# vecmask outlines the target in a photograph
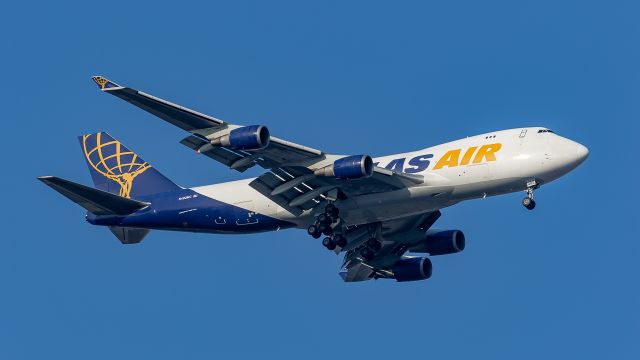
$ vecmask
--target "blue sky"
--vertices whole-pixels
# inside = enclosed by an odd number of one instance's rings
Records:
[[[520,359],[559,358],[640,358],[640,290],[638,286],[637,177],[640,62],[638,2],[540,1],[523,4],[509,1],[395,2],[235,2],[196,4],[188,2],[83,2],[71,3],[13,2],[0,13],[3,128],[1,185],[4,190],[0,252],[0,359],[252,358],[269,355],[284,358],[379,358],[400,357]],[[379,155],[418,149],[461,137],[504,128],[541,125],[588,146],[592,155],[578,170],[536,192],[537,210],[528,213],[520,204],[522,193],[474,201],[445,209],[437,227],[464,229],[469,243],[462,254],[434,258],[434,275],[429,281],[399,284],[389,280],[345,285],[337,275],[339,260],[301,230],[246,236],[226,236],[154,232],[139,246],[122,246],[107,230],[86,224],[83,211],[34,179],[40,175],[56,175],[87,184],[91,183],[75,136],[100,130],[109,131],[180,185],[193,186],[243,177],[177,143],[185,133],[117,99],[101,94],[89,79],[94,73],[230,121],[266,124],[275,135],[331,152]]]

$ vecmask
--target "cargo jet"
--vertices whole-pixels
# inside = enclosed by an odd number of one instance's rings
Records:
[[[587,158],[589,151],[585,146],[563,137],[544,127],[527,127],[486,133],[411,152],[373,158],[366,154],[332,154],[272,136],[265,125],[237,125],[172,103],[141,91],[119,85],[101,76],[94,76],[94,80],[102,91],[120,98],[180,128],[189,134],[180,143],[236,171],[243,172],[256,165],[266,171],[259,177],[224,183],[188,188],[180,187],[109,134],[102,132],[83,135],[78,138],[96,188],[51,176],[39,177],[41,181],[87,210],[86,220],[91,224],[107,226],[123,244],[140,243],[151,229],[224,234],[241,234],[298,228],[306,230],[309,236],[318,239],[327,250],[344,255],[340,276],[348,282],[376,279],[394,279],[400,282],[428,279],[432,273],[432,264],[429,257],[460,252],[465,248],[465,236],[461,230],[438,230],[431,228],[441,215],[440,210],[462,201],[524,191],[523,207],[530,210],[535,208],[534,191],[573,170]]]

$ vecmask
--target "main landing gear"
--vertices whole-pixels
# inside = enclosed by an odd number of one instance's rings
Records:
[[[332,251],[337,247],[345,247],[347,244],[347,240],[345,236],[336,232],[340,223],[339,210],[333,203],[328,203],[325,207],[324,212],[318,215],[315,222],[308,227],[308,234],[317,239],[323,235],[327,236],[323,239],[322,243],[326,248]]]
[[[367,261],[368,261],[372,260],[375,256],[376,252],[377,252],[382,248],[382,244],[376,238],[372,237],[367,240],[362,246],[361,250],[360,251],[361,256]]]
[[[526,196],[522,201],[522,205],[528,210],[532,210],[536,207],[536,203],[533,197],[534,197],[533,191],[538,187],[538,185],[535,181],[531,181],[527,183],[527,188],[525,191],[527,195]]]

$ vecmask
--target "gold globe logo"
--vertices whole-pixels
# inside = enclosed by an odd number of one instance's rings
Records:
[[[102,133],[83,135],[82,140],[82,144],[85,155],[88,162],[93,169],[105,177],[119,184],[120,188],[119,196],[130,198],[133,181],[136,177],[151,167],[134,153],[123,147],[119,141],[109,138],[104,143]]]

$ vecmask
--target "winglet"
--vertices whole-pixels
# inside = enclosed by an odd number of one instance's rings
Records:
[[[121,86],[101,76],[92,76],[92,80],[99,86],[102,91],[107,90],[115,88],[122,88]]]

